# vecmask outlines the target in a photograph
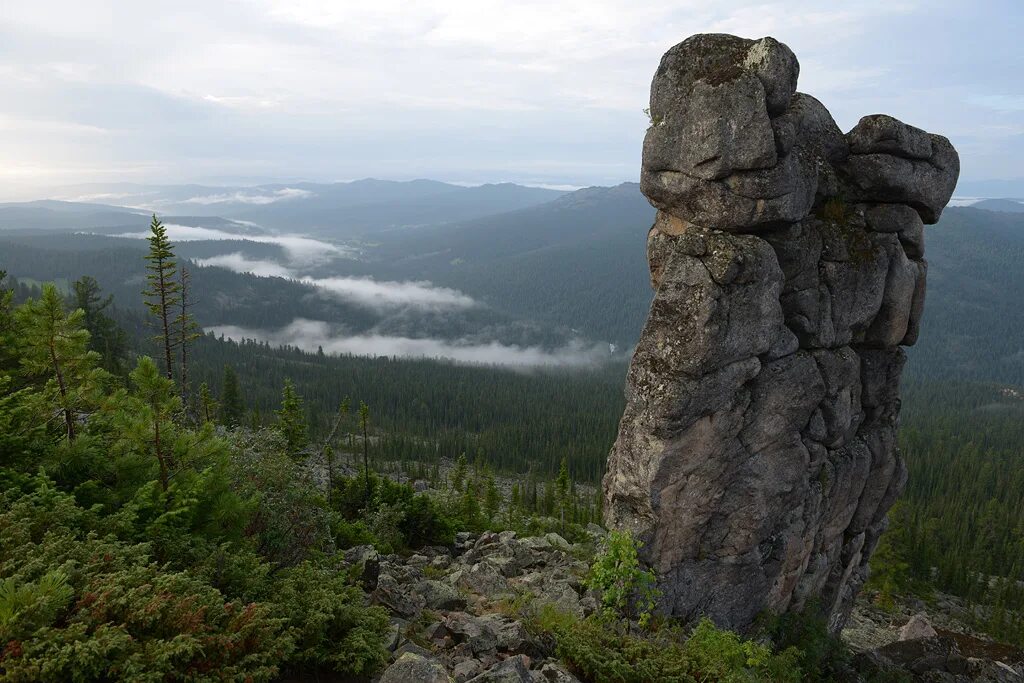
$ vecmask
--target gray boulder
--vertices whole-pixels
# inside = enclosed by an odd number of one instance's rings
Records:
[[[906,483],[906,469],[895,447],[903,353],[898,347],[916,342],[925,299],[924,224],[934,222],[949,199],[960,169],[957,154],[944,138],[881,115],[866,117],[845,136],[820,101],[795,91],[799,67],[791,51],[773,39],[750,40],[724,35],[697,35],[667,51],[651,83],[651,125],[644,140],[641,188],[659,213],[648,235],[648,254],[654,298],[627,375],[626,406],[604,479],[605,519],[610,528],[628,529],[644,544],[640,555],[658,576],[663,611],[686,619],[705,614],[723,626],[745,630],[759,613],[795,611],[819,604],[834,631],[840,629],[868,570],[868,560],[886,524],[886,513]],[[508,551],[488,550],[488,558],[520,572],[532,566]],[[553,584],[559,596],[584,611],[570,586]],[[528,574],[517,580],[530,590],[550,590],[545,580],[533,586]]]
[[[380,683],[452,683],[453,679],[449,675],[441,663],[433,659],[407,652],[401,655],[398,660],[386,669],[380,679]]]

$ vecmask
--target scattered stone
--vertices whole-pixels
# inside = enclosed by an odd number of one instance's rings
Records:
[[[466,598],[452,585],[440,581],[427,579],[416,584],[416,591],[424,600],[427,608],[446,611],[453,610],[464,610],[467,604]]]
[[[418,615],[423,609],[426,603],[422,596],[412,593],[403,586],[399,584],[395,577],[387,573],[383,573],[379,576],[376,588],[371,595],[372,602],[386,607],[401,617],[412,618]]]
[[[468,683],[534,683],[529,669],[530,663],[529,658],[523,655],[516,655],[492,667],[483,673],[471,679]]]
[[[899,640],[903,641],[924,638],[930,638],[938,635],[924,614],[916,614],[899,630]]]
[[[381,677],[379,683],[450,683],[452,680],[442,665],[436,660],[415,654],[407,651],[393,664],[387,668]]]

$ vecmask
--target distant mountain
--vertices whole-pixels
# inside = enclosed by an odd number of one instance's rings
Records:
[[[53,231],[82,230],[109,225],[117,225],[132,222],[142,215],[133,210],[121,207],[88,203],[79,203],[48,200],[39,200],[30,202],[0,203],[0,231],[23,230],[46,230]]]
[[[1019,213],[1024,212],[1024,201],[1013,199],[984,199],[970,205],[972,208],[993,211]]]
[[[302,232],[337,238],[374,235],[382,230],[467,220],[542,204],[563,195],[561,191],[505,183],[467,187],[432,180],[394,181],[365,179],[351,182],[329,184],[311,183],[273,184],[250,187],[238,186],[170,185],[156,186],[125,184],[77,186],[61,189],[61,196],[69,199],[114,202],[164,214],[215,216],[252,222],[266,228],[283,232]]]
[[[425,279],[462,290],[509,312],[583,330],[589,336],[623,345],[632,345],[646,316],[650,295],[647,272],[645,238],[655,213],[634,182],[612,187],[583,188],[540,206],[460,223],[384,234],[377,249],[367,252],[373,274],[394,279]]]

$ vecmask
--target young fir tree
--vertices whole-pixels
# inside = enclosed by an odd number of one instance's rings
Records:
[[[465,453],[461,453],[455,465],[450,474],[451,485],[454,491],[461,493],[466,481],[468,466]]]
[[[173,439],[175,426],[173,420],[174,415],[181,409],[180,398],[175,395],[173,381],[162,376],[155,362],[150,357],[140,357],[137,367],[129,374],[134,387],[133,397],[136,404],[131,411],[135,419],[139,419],[141,430],[125,430],[129,434],[138,435],[157,461],[159,469],[159,479],[162,490],[167,493],[173,464]]]
[[[277,428],[284,438],[289,455],[294,458],[299,456],[300,452],[309,444],[308,429],[308,423],[302,398],[296,392],[294,385],[290,379],[285,379],[282,397],[281,408],[275,412],[278,418]]]
[[[175,344],[175,337],[173,327],[174,315],[180,303],[180,284],[176,278],[176,264],[172,244],[167,236],[166,229],[154,213],[150,226],[149,251],[145,258],[147,262],[147,276],[148,286],[143,292],[146,307],[156,318],[156,324],[160,333],[153,338],[163,347],[166,379],[173,380],[173,351]]]
[[[190,312],[193,302],[191,296],[191,274],[183,263],[178,272],[178,310],[173,326],[180,357],[180,393],[183,404],[187,409],[189,405],[188,354],[189,345],[201,336],[201,329]]]
[[[200,385],[199,391],[200,415],[202,422],[212,422],[216,419],[217,403],[209,389],[208,385],[205,382]]]
[[[95,371],[99,355],[88,350],[89,334],[82,326],[84,311],[77,309],[69,315],[65,313],[62,298],[52,283],[43,285],[41,299],[28,301],[17,309],[15,314],[21,351],[21,364],[23,372],[29,377],[41,377],[47,379],[43,394],[63,418],[66,437],[70,441],[76,439],[78,414],[102,380],[102,372]]]
[[[247,412],[242,396],[237,376],[233,368],[229,365],[225,365],[223,379],[223,386],[221,396],[221,422],[230,427],[236,427],[242,424]]]
[[[103,298],[98,282],[90,276],[84,276],[73,283],[74,302],[76,307],[84,312],[83,324],[89,335],[89,348],[101,355],[101,366],[110,373],[123,377],[125,373],[124,360],[127,355],[128,340],[125,333],[105,311],[112,305],[113,297],[109,295]]]

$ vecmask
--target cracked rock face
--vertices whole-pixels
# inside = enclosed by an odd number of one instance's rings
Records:
[[[925,296],[924,224],[936,223],[956,184],[960,160],[948,140],[883,115],[866,116],[845,136],[820,101],[796,91],[799,64],[788,47],[771,38],[749,40],[727,35],[696,35],[667,51],[651,83],[651,124],[644,143],[641,187],[659,214],[648,236],[648,255],[655,296],[627,377],[627,404],[604,480],[607,523],[631,531],[643,543],[642,556],[658,574],[665,612],[686,618],[706,613],[722,626],[745,630],[762,611],[825,610],[832,630],[839,630],[866,575],[868,559],[886,525],[886,514],[905,484],[906,470],[896,448],[903,347],[916,342]]]

